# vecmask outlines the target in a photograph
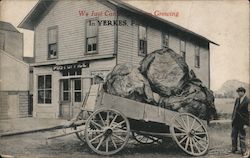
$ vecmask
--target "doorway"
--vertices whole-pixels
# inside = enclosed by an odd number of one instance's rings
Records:
[[[62,118],[70,120],[71,119],[75,117],[78,113],[81,107],[82,103],[82,98],[83,100],[82,93],[82,82],[81,78],[71,78],[67,79],[61,79],[60,82],[60,99],[61,97],[60,115]]]

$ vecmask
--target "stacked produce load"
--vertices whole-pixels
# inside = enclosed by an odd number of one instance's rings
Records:
[[[163,49],[157,50],[147,55],[140,63],[140,65],[136,66],[127,63],[118,65],[108,75],[104,87],[105,91],[110,94],[119,96],[165,108],[171,110],[181,112],[188,112],[202,119],[209,119],[211,116],[216,114],[214,103],[214,97],[212,91],[205,86],[200,79],[198,79],[193,71],[190,71],[188,66],[184,60],[183,57],[168,48],[169,49]]]

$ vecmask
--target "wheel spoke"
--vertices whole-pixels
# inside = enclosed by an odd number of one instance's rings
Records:
[[[99,116],[102,122],[103,126],[105,126],[104,120],[103,119],[100,113],[98,113]]]
[[[106,139],[106,152],[108,152],[109,145],[108,147],[108,145],[109,139]]]
[[[187,135],[183,138],[182,138],[180,142],[179,141],[180,144],[189,137]]]
[[[193,138],[195,141],[196,142],[202,147],[205,149],[207,148],[199,142],[194,136]]]
[[[194,136],[197,140],[198,139],[206,143],[207,145],[207,141],[200,137],[196,135]]]
[[[127,131],[122,129],[116,129],[118,130],[113,130],[113,133],[127,133]]]
[[[107,126],[109,126],[109,111],[107,111],[107,115],[106,120]]]
[[[123,124],[124,122],[125,124],[125,120],[124,120],[120,122],[119,123],[112,127],[112,129],[114,129],[119,126]]]
[[[117,135],[113,133],[113,136],[123,141],[124,142],[126,140]]]
[[[188,128],[185,122],[182,117],[180,117],[186,129],[188,130]]]
[[[103,133],[100,134],[89,141],[92,142],[97,139],[101,137],[102,135],[103,137]]]
[[[187,114],[187,128],[188,132],[190,129],[189,120],[189,116]]]
[[[180,123],[178,119],[177,118],[176,121],[180,126],[183,130],[187,130],[185,128],[187,127],[184,127],[183,123]]]
[[[184,136],[188,134],[184,133],[177,133],[174,135],[179,136]]]
[[[115,142],[112,137],[110,137],[111,141],[113,144],[115,148],[116,150],[117,148],[117,146]]]
[[[90,129],[89,132],[96,133],[98,133],[99,131],[99,133],[104,131],[102,130],[96,130]]]
[[[194,129],[194,131],[198,130],[201,126],[202,128],[202,124],[199,125],[199,126]]]
[[[193,142],[195,147],[198,151],[200,153],[201,152],[196,143],[194,139],[192,139]]]
[[[194,139],[190,138],[190,144],[191,152],[194,153],[194,150],[192,142],[192,140]]]
[[[116,114],[112,121],[111,120],[110,126],[110,128],[115,121],[118,116],[118,114]]]
[[[183,132],[183,133],[187,133],[186,132],[185,130],[175,126],[173,127]]]
[[[195,122],[196,121],[194,117],[193,120],[192,124],[190,128],[190,130],[192,130]]]
[[[104,128],[99,124],[93,121],[93,120],[89,121],[97,127],[102,128],[100,129]]]
[[[187,150],[189,143],[190,138],[188,136],[185,146],[186,151]]]
[[[208,133],[204,132],[198,132],[200,133],[195,133],[195,135],[204,135],[205,134],[206,135]]]
[[[103,142],[104,138],[105,137],[102,137],[97,147],[96,148],[97,151]]]

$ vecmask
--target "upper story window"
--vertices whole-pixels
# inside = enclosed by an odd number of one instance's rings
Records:
[[[185,62],[186,60],[186,41],[182,40],[180,42],[180,51],[181,55],[184,59]]]
[[[2,33],[0,33],[0,48],[1,50],[5,50],[5,35]]]
[[[87,49],[86,53],[89,54],[97,53],[97,49],[98,43],[97,39],[98,37],[98,26],[97,19],[88,19],[86,22],[86,51]]]
[[[139,55],[145,56],[147,53],[147,30],[145,26],[143,26],[139,25]]]
[[[58,52],[58,27],[56,26],[52,27],[49,27],[48,30],[48,59],[52,59],[57,58]]]
[[[162,36],[162,47],[164,48],[168,48],[169,46],[169,34],[167,33],[163,33]]]
[[[38,95],[38,103],[41,104],[51,104],[52,92],[52,79],[51,75],[41,75],[39,76],[38,77],[38,89],[37,87],[38,93],[37,93]]]
[[[199,46],[195,46],[195,67],[199,68],[200,66],[200,47]]]

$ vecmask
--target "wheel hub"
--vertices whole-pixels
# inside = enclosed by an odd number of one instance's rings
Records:
[[[105,136],[109,136],[112,135],[113,131],[111,128],[107,128],[104,133]]]
[[[193,137],[195,135],[195,131],[193,129],[188,133],[189,137]]]

